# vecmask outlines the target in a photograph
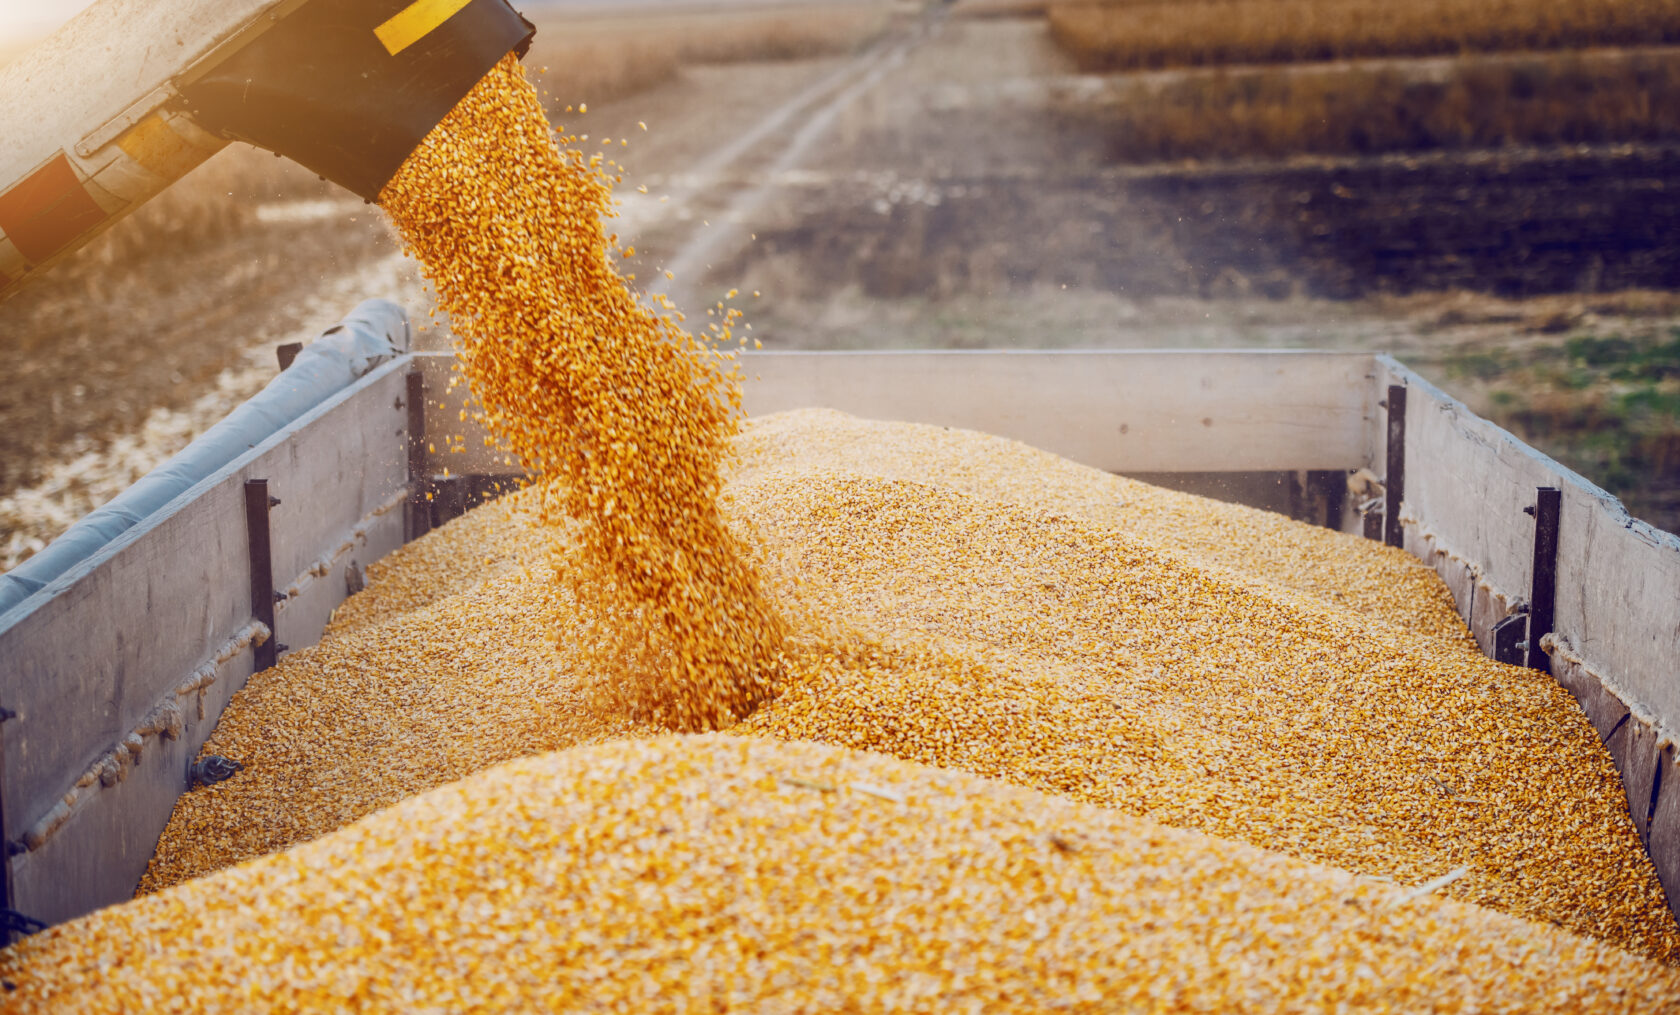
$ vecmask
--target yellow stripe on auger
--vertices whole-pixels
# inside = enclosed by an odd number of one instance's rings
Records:
[[[472,0],[417,0],[376,28],[374,33],[390,54],[394,56],[420,40],[466,6]]]

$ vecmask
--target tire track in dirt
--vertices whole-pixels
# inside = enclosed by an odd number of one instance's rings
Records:
[[[798,168],[818,143],[828,135],[843,112],[907,60],[912,52],[935,36],[945,20],[942,10],[926,15],[887,35],[830,74],[775,109],[685,175],[671,197],[673,206],[695,206],[703,196],[706,204],[719,210],[707,214],[676,247],[664,266],[677,280],[667,293],[678,307],[697,307],[712,300],[700,296],[706,286],[705,272],[749,239],[754,215],[771,199],[779,178]],[[628,231],[641,231],[651,224],[640,220],[634,204],[625,218]],[[762,169],[743,173],[741,164],[754,155],[770,157]],[[779,143],[766,153],[759,150],[773,139]]]

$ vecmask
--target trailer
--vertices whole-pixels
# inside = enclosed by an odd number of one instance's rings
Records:
[[[963,427],[1014,438],[1096,468],[1244,502],[1401,546],[1438,571],[1485,654],[1550,671],[1578,700],[1620,769],[1632,817],[1673,905],[1680,900],[1680,772],[1676,772],[1675,730],[1680,727],[1680,539],[1629,517],[1615,498],[1476,415],[1389,356],[1313,351],[919,351],[913,352],[762,352],[743,355],[745,411],[751,416],[816,405],[871,418]],[[366,565],[519,481],[521,469],[474,421],[450,353],[401,353],[376,366],[222,465],[0,615],[0,816],[5,844],[5,908],[50,925],[130,898],[179,795],[189,788],[189,768],[234,692],[279,655],[316,643],[336,607],[360,587]]]

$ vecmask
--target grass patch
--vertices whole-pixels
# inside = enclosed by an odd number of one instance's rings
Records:
[[[1113,114],[1116,156],[1123,162],[1282,156],[1292,154],[1365,154],[1528,145],[1672,141],[1680,139],[1680,55],[1636,53],[1632,54],[1556,54],[1526,58],[1467,59],[1456,63],[1443,77],[1427,78],[1395,68],[1290,71],[1279,69],[1201,74],[1170,83],[1123,105]]]
[[[1403,0],[1114,0],[1099,2],[1053,3],[1048,11],[1052,35],[1087,72],[1105,72],[1185,66],[1316,61],[1369,57],[1430,55],[1608,46],[1646,46],[1680,42],[1680,0]]]
[[[1680,327],[1641,336],[1579,334],[1559,343],[1525,349],[1468,349],[1452,354],[1441,365],[1448,380],[1472,383],[1483,392],[1480,409],[1489,418],[1573,468],[1624,500],[1632,513],[1670,531],[1680,531]]]

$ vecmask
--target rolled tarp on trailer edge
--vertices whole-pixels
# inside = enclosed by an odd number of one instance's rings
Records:
[[[78,521],[44,549],[0,578],[0,630],[8,626],[6,614],[174,499],[376,367],[409,351],[411,335],[407,316],[401,305],[377,298],[360,303],[349,315],[307,345],[292,364],[258,393],[160,467],[147,474],[113,500]]]

